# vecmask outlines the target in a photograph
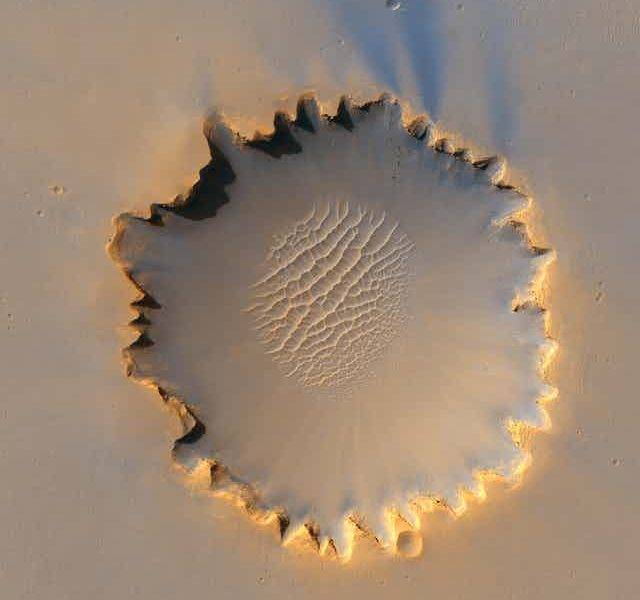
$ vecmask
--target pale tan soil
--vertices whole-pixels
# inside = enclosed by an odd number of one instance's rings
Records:
[[[635,499],[638,486],[637,340],[639,333],[637,158],[640,146],[635,130],[640,113],[638,9],[628,2],[539,2],[435,3],[440,33],[437,86],[413,75],[409,55],[430,56],[411,46],[399,25],[387,23],[404,13],[362,4],[354,9],[290,1],[276,4],[197,2],[80,5],[14,2],[2,4],[0,129],[3,212],[0,239],[2,384],[0,517],[4,532],[0,561],[0,585],[6,598],[174,598],[179,596],[336,598],[347,597],[540,598],[633,598],[637,591],[637,550],[640,528]],[[199,127],[211,106],[223,110],[245,134],[267,124],[275,107],[292,108],[298,94],[311,87],[332,106],[345,90],[364,100],[387,88],[421,111],[420,92],[440,124],[487,152],[505,152],[520,183],[533,193],[539,208],[538,238],[559,252],[550,280],[551,326],[561,346],[551,376],[561,395],[551,410],[552,430],[533,439],[533,462],[522,485],[514,492],[491,486],[488,500],[455,522],[441,515],[426,523],[424,553],[415,560],[388,559],[364,548],[347,567],[281,549],[273,529],[259,530],[232,506],[186,493],[180,476],[171,471],[167,447],[175,434],[155,395],[125,381],[119,365],[130,288],[105,254],[113,214],[171,197],[194,180],[194,170],[207,159]],[[393,78],[357,16],[381,35],[398,76]]]

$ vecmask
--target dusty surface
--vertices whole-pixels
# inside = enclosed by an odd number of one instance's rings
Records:
[[[216,593],[221,598],[266,597],[441,596],[451,598],[630,598],[635,594],[639,522],[634,505],[638,478],[636,346],[639,332],[637,268],[639,207],[634,162],[640,151],[633,129],[640,115],[638,12],[629,2],[548,2],[422,3],[406,1],[396,10],[357,2],[203,3],[78,6],[14,2],[3,4],[0,127],[3,192],[0,298],[5,331],[1,339],[3,392],[0,459],[4,485],[0,505],[5,540],[0,555],[2,592],[13,598],[168,598]],[[283,551],[273,530],[258,530],[233,507],[186,493],[166,451],[175,434],[155,395],[125,382],[118,362],[129,311],[122,301],[131,291],[105,254],[113,215],[183,191],[207,156],[199,125],[212,106],[222,110],[245,133],[267,126],[274,108],[293,109],[298,93],[311,88],[332,106],[346,89],[365,100],[386,89],[406,100],[418,112],[426,107],[443,129],[458,132],[486,153],[505,152],[519,181],[535,196],[540,218],[536,236],[559,253],[551,274],[552,333],[561,346],[551,376],[561,395],[551,411],[552,430],[533,439],[533,462],[522,485],[510,492],[493,485],[490,499],[454,522],[442,515],[426,524],[423,554],[413,561],[390,560],[364,550],[346,567]]]

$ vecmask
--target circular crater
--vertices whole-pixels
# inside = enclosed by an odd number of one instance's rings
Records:
[[[533,245],[527,225],[531,200],[507,183],[504,160],[480,158],[440,137],[426,117],[404,123],[399,104],[386,97],[354,108],[345,98],[334,116],[324,115],[313,98],[302,97],[295,119],[276,114],[273,133],[244,140],[218,119],[205,127],[212,158],[189,193],[170,203],[152,205],[149,216],[119,215],[110,253],[140,294],[133,302],[136,339],[123,351],[127,376],[155,389],[180,418],[185,432],[174,444],[173,457],[189,473],[208,474],[210,491],[241,506],[259,522],[278,522],[284,543],[306,538],[322,553],[349,559],[358,530],[368,532],[382,547],[406,557],[418,554],[420,518],[438,505],[460,515],[472,494],[483,498],[485,476],[517,480],[528,461],[525,432],[548,424],[543,404],[556,393],[545,381],[545,369],[556,346],[546,336],[547,313],[541,304],[545,270],[555,253]],[[318,402],[318,398],[343,397],[348,389],[348,402]]]
[[[404,321],[409,273],[408,263],[414,246],[398,225],[384,213],[377,214],[360,206],[350,207],[348,202],[329,202],[324,206],[314,206],[307,218],[294,224],[269,251],[266,272],[263,278],[252,287],[254,303],[247,309],[255,316],[255,328],[266,350],[281,367],[287,377],[293,377],[305,386],[316,388],[338,388],[369,376],[368,367],[380,358]]]
[[[416,558],[422,553],[423,545],[423,539],[419,532],[409,530],[405,530],[398,534],[396,545],[397,551],[399,555],[405,558]]]

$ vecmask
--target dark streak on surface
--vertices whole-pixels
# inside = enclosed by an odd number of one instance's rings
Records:
[[[194,419],[195,423],[189,431],[184,435],[175,441],[175,446],[192,444],[198,441],[206,432],[206,428],[204,424],[190,411],[189,412],[190,416]]]
[[[409,125],[407,130],[410,135],[419,141],[423,141],[426,137],[427,132],[427,128],[426,124],[422,118],[418,117],[412,121]]]
[[[383,106],[386,102],[390,102],[388,95],[384,94],[379,98],[380,99],[368,101],[360,105],[356,108],[361,111],[366,113],[370,112],[371,108],[375,106]]]
[[[127,278],[141,295],[141,297],[130,303],[131,307],[138,308],[160,309],[161,305],[145,290],[135,278],[132,272],[128,270],[124,270],[125,274]]]
[[[296,116],[294,123],[295,126],[308,132],[312,133],[316,132],[314,124],[307,111],[307,102],[305,98],[301,98],[297,103]]]
[[[486,170],[490,165],[494,163],[498,160],[498,156],[491,156],[475,161],[473,164],[473,166],[481,170]]]
[[[148,336],[146,332],[142,332],[138,337],[127,349],[142,349],[147,348],[153,346],[155,342]]]
[[[352,131],[354,128],[354,124],[349,107],[349,102],[347,98],[343,97],[340,101],[337,111],[336,115],[334,117],[330,117],[330,121],[335,123],[343,127],[349,131]]]
[[[282,155],[302,153],[302,147],[296,139],[291,131],[289,116],[279,111],[274,118],[274,132],[270,135],[257,134],[254,139],[246,142],[247,146],[260,150],[275,158],[281,158]]]
[[[219,208],[230,200],[224,188],[235,180],[236,176],[231,165],[220,149],[207,137],[212,160],[199,172],[199,179],[190,190],[186,198],[179,196],[171,203],[151,206],[151,216],[149,221],[162,216],[156,211],[158,207],[187,219],[197,221],[213,217]]]
[[[137,317],[130,321],[129,325],[134,327],[141,326],[146,326],[151,324],[151,322],[144,313],[140,312]]]
[[[138,308],[161,309],[161,305],[150,295],[145,292],[141,298],[132,302],[130,306]]]

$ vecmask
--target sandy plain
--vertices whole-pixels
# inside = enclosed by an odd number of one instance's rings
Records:
[[[638,465],[636,348],[639,335],[637,265],[639,251],[636,158],[638,154],[640,12],[631,2],[414,2],[392,12],[381,2],[293,2],[79,3],[9,2],[3,4],[0,128],[3,216],[0,242],[3,405],[0,462],[2,466],[0,584],[7,598],[169,598],[189,594],[232,598],[269,597],[438,596],[450,598],[632,598],[637,593]],[[274,109],[293,110],[299,93],[310,90],[334,108],[343,92],[361,101],[390,90],[418,114],[426,109],[444,131],[458,133],[456,142],[508,157],[512,177],[534,197],[538,211],[535,236],[559,254],[549,279],[550,330],[561,346],[550,375],[560,394],[550,411],[553,429],[532,439],[533,461],[522,484],[515,491],[491,485],[488,499],[457,520],[437,516],[424,523],[425,549],[417,560],[389,559],[364,545],[347,567],[297,551],[282,550],[274,530],[258,528],[229,505],[187,491],[166,450],[176,433],[156,397],[123,378],[119,352],[127,336],[129,286],[105,254],[113,215],[171,197],[192,183],[208,152],[201,136],[202,119],[214,107],[244,133],[269,129]]]

